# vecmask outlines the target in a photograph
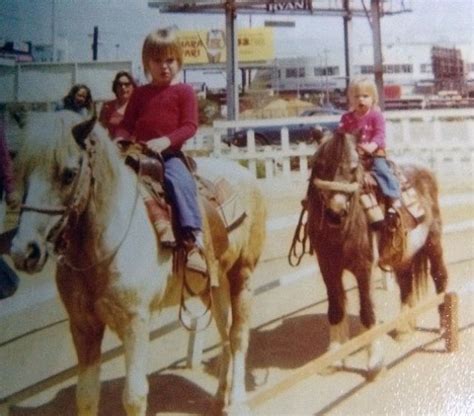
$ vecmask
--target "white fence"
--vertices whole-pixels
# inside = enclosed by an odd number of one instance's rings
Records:
[[[460,176],[473,175],[474,125],[474,109],[444,109],[442,110],[419,110],[386,112],[389,157],[396,159],[411,158],[428,165],[438,174],[447,173]],[[194,141],[188,145],[188,149],[196,149],[208,146],[214,157],[224,157],[244,161],[255,175],[271,180],[275,177],[290,177],[299,176],[303,179],[307,179],[308,159],[315,151],[315,145],[309,145],[305,143],[291,144],[289,140],[288,127],[281,128],[281,146],[256,146],[254,128],[276,125],[274,120],[244,120],[242,121],[218,121],[214,123],[212,144],[209,144],[209,137],[198,136]],[[247,130],[247,147],[241,148],[223,143],[222,139],[230,129]],[[319,117],[291,118],[277,121],[280,124],[314,125],[326,121],[337,121],[339,116]]]

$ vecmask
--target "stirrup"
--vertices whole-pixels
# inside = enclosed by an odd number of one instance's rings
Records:
[[[390,230],[395,230],[398,226],[399,218],[399,214],[395,208],[393,207],[389,207],[386,212],[385,217],[385,222],[387,226]]]
[[[162,246],[168,248],[175,248],[177,244],[175,238],[172,228],[171,224],[167,221],[159,221],[155,226],[158,236],[159,241]]]
[[[208,275],[208,268],[203,254],[201,250],[196,246],[194,246],[187,252],[185,265],[187,269],[199,273],[203,275]]]

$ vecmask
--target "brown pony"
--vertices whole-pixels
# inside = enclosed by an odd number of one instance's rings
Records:
[[[146,412],[148,387],[147,376],[147,361],[151,312],[178,303],[184,277],[174,269],[172,250],[159,245],[143,200],[139,197],[137,176],[122,162],[117,149],[100,126],[94,126],[93,120],[80,123],[73,113],[42,115],[30,128],[31,133],[19,155],[19,180],[25,185],[24,200],[17,233],[12,242],[11,254],[17,268],[32,273],[40,271],[50,254],[59,255],[56,280],[60,295],[70,318],[70,327],[78,359],[77,406],[79,416],[97,415],[99,401],[101,344],[106,326],[115,331],[123,342],[126,373],[122,401],[128,416],[144,416]],[[242,167],[230,161],[200,158],[197,162],[199,172],[204,178],[225,173],[246,215],[241,224],[229,233],[229,245],[218,259],[213,255],[209,224],[205,221],[205,240],[209,270],[216,273],[219,283],[204,294],[205,301],[212,297],[213,314],[222,340],[222,364],[216,400],[219,408],[224,406],[229,413],[242,414],[246,409],[245,362],[249,336],[251,292],[250,279],[263,248],[266,218],[265,204],[254,177]],[[194,276],[193,285],[202,286],[202,277]]]
[[[345,308],[346,297],[342,279],[344,270],[351,272],[356,278],[360,299],[360,320],[364,327],[371,328],[376,322],[371,292],[373,272],[378,263],[378,245],[379,233],[371,229],[360,201],[360,196],[364,172],[356,148],[356,137],[336,132],[331,136],[324,138],[312,159],[312,171],[307,198],[308,220],[308,232],[311,244],[314,249],[327,290],[328,300],[328,318],[330,326],[330,349],[335,349],[348,338],[348,331]],[[428,267],[432,276],[437,294],[446,290],[448,277],[444,262],[441,242],[442,228],[438,198],[437,184],[433,174],[425,168],[413,165],[401,165],[401,170],[418,193],[420,202],[426,213],[424,220],[407,234],[405,254],[392,265],[400,290],[402,309],[413,305],[420,290],[426,287]],[[380,341],[375,341],[369,347],[368,376],[375,376],[384,366]]]

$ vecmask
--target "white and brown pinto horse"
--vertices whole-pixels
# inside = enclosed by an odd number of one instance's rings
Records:
[[[115,331],[123,342],[126,367],[126,377],[122,400],[127,415],[146,415],[148,393],[147,368],[150,317],[152,312],[177,299],[183,279],[173,273],[173,259],[171,250],[160,247],[143,202],[138,193],[137,177],[123,162],[115,146],[99,126],[94,126],[93,120],[80,123],[70,112],[45,115],[30,126],[30,133],[19,155],[19,179],[24,185],[24,203],[20,218],[18,231],[12,242],[11,254],[17,268],[32,273],[41,271],[50,253],[61,252],[57,266],[56,280],[60,295],[69,315],[71,331],[78,359],[79,370],[76,394],[78,415],[97,415],[99,399],[101,343],[106,325]],[[212,288],[213,313],[223,344],[222,363],[216,403],[230,413],[240,413],[246,410],[245,361],[248,344],[251,295],[250,279],[263,248],[266,218],[265,203],[253,177],[244,169],[229,161],[202,159],[198,161],[198,170],[225,173],[235,187],[247,215],[242,224],[229,234],[230,245],[218,261],[209,255],[209,267],[218,269],[220,285]],[[205,223],[205,244],[209,242],[208,227]]]
[[[324,138],[312,159],[312,171],[308,192],[308,234],[318,260],[320,270],[326,286],[328,298],[328,317],[330,328],[330,349],[335,349],[349,337],[345,306],[346,298],[342,280],[344,271],[352,272],[357,282],[360,302],[360,320],[365,328],[370,328],[377,323],[373,303],[373,273],[378,263],[378,252],[377,235],[370,226],[360,200],[364,172],[356,148],[356,137],[338,132]],[[441,240],[442,228],[436,179],[431,171],[418,165],[400,165],[405,176],[418,193],[419,200],[426,214],[424,220],[406,235],[406,249],[403,256],[392,265],[400,290],[402,310],[414,305],[417,295],[425,288],[428,271],[430,272],[437,293],[445,292],[447,285],[448,277],[444,261]],[[375,340],[369,347],[368,373],[369,377],[375,376],[383,367],[383,353],[380,340]],[[407,323],[400,328],[404,333],[408,333],[413,323]]]

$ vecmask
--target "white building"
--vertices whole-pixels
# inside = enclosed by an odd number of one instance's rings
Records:
[[[275,60],[272,70],[259,70],[255,77],[254,84],[259,85],[265,84],[277,92],[294,91],[300,93],[314,91],[336,90],[343,91],[345,87],[345,68],[343,60],[326,50],[311,57],[304,57],[281,59]],[[465,64],[465,73],[467,82],[474,86],[474,53],[470,44],[466,43],[453,45],[441,45],[430,43],[413,43],[384,44],[382,50],[384,65],[384,83],[401,85],[403,95],[415,94],[415,86],[421,83],[434,80],[431,58],[431,51],[433,46],[439,46],[459,49]],[[352,49],[352,56],[351,75],[356,76],[373,74],[373,49],[372,44],[362,44]]]

